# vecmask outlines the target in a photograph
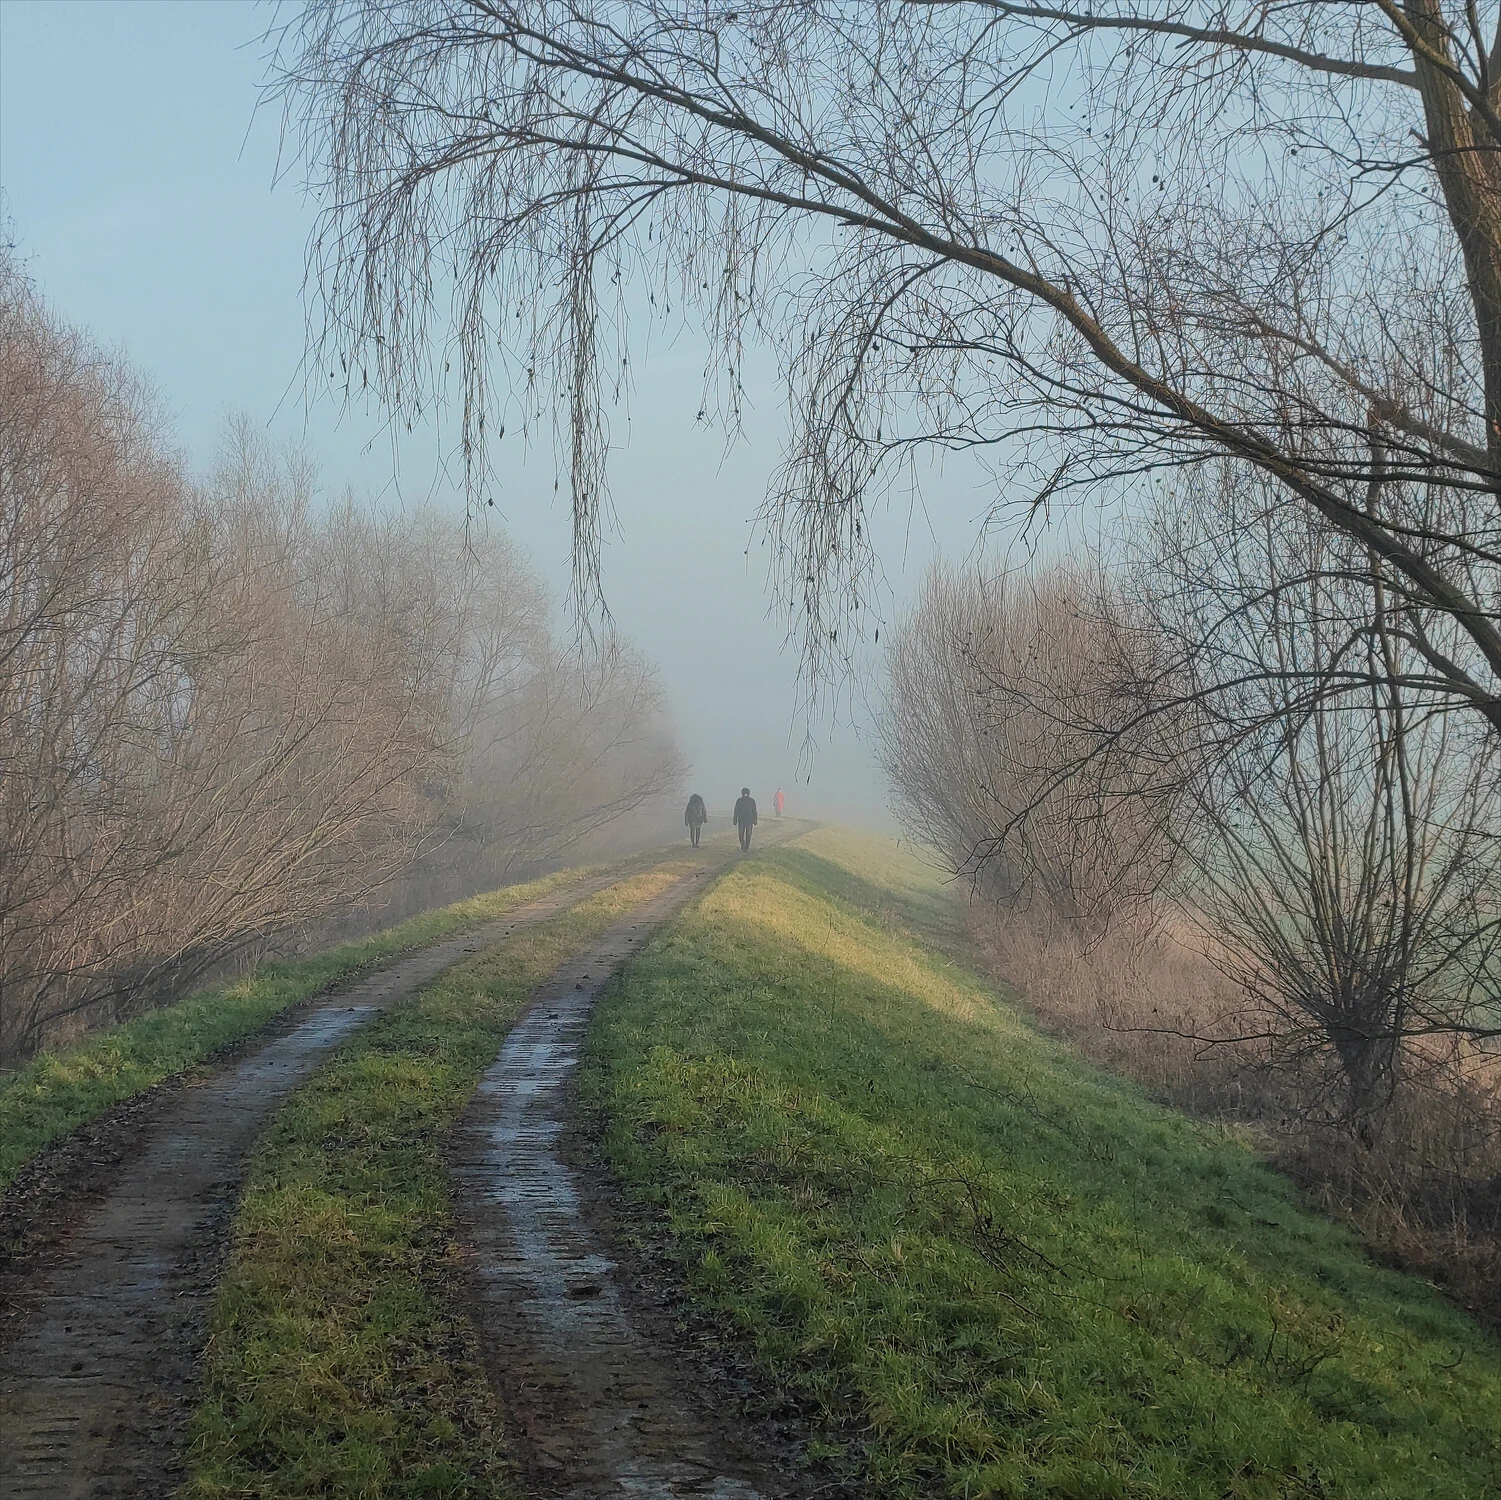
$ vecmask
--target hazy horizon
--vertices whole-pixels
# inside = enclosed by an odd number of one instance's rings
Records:
[[[376,413],[343,412],[328,393],[305,402],[302,265],[315,207],[301,191],[294,162],[276,186],[280,121],[273,109],[255,110],[270,7],[232,4],[5,0],[0,10],[0,185],[17,253],[60,316],[125,354],[156,385],[191,467],[208,468],[229,417],[242,412],[279,443],[298,442],[316,458],[330,494],[348,487],[382,502],[462,509],[462,491],[443,471],[441,437],[429,428],[393,447]],[[764,350],[749,361],[746,435],[727,454],[723,434],[700,421],[703,345],[686,333],[674,341],[659,338],[627,404],[614,415],[611,483],[621,530],[606,546],[604,589],[618,629],[658,664],[697,787],[713,806],[727,805],[743,783],[766,800],[782,784],[791,810],[894,831],[886,787],[870,748],[870,713],[857,699],[814,723],[818,747],[809,784],[798,779],[802,732],[798,662],[767,584],[766,553],[751,525],[782,447],[783,394]],[[553,458],[546,442],[503,462],[497,511],[563,609],[569,576],[567,490],[555,501]],[[943,519],[894,509],[875,517],[890,586],[882,613],[889,619],[911,595],[935,552],[934,524],[947,551],[961,554],[975,542],[988,502],[973,473],[944,487]]]

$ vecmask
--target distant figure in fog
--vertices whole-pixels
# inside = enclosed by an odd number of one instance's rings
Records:
[[[782,789],[779,786],[774,795],[774,804],[775,814],[778,819],[782,817],[785,804],[785,797]]]
[[[705,804],[700,794],[694,793],[689,798],[685,813],[685,825],[688,826],[692,847],[699,848],[701,828],[708,818]]]
[[[757,822],[757,807],[748,787],[743,787],[741,794],[735,805],[733,818],[739,834],[741,848],[743,852],[748,852],[751,843],[752,831]]]

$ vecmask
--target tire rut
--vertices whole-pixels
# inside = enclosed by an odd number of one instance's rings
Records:
[[[673,1367],[632,1321],[614,1263],[588,1225],[567,1141],[572,1107],[570,1084],[581,1056],[593,1005],[605,984],[649,933],[698,894],[722,866],[687,878],[630,915],[554,974],[510,1034],[450,1139],[449,1157],[457,1215],[472,1254],[472,1312],[489,1376],[508,1410],[533,1491],[562,1500],[640,1497],[644,1500],[768,1500],[784,1491],[750,1452],[741,1451],[731,1413],[722,1421],[701,1415]]]
[[[50,1500],[167,1494],[182,1477],[181,1438],[194,1398],[208,1315],[227,1248],[229,1228],[254,1142],[275,1110],[346,1038],[379,1013],[429,983],[450,966],[614,884],[619,875],[587,879],[412,954],[314,1004],[303,1020],[255,1051],[171,1099],[109,1192],[80,1222],[57,1260],[22,1284],[0,1348],[0,1492],[9,1500]]]

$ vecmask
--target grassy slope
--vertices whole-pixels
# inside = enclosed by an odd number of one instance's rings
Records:
[[[365,968],[482,923],[592,872],[573,869],[422,913],[384,931],[295,962],[262,965],[243,979],[215,986],[119,1026],[91,1034],[73,1046],[41,1054],[0,1082],[0,1193],[8,1186],[22,1166],[49,1144],[101,1113],[263,1028],[275,1015]]]
[[[565,958],[698,861],[692,857],[641,873],[448,972],[413,1001],[372,1022],[282,1109],[256,1150],[237,1220],[232,1262],[220,1291],[207,1370],[207,1393],[197,1419],[188,1496],[201,1500],[241,1497],[508,1496],[504,1453],[470,1327],[454,1310],[448,1287],[462,1272],[441,1155],[442,1140],[537,984]]]
[[[810,1395],[833,1418],[868,1430],[871,1492],[901,1495],[1128,1497],[1474,1497],[1501,1492],[1501,1351],[1425,1284],[1369,1265],[1349,1233],[1302,1210],[1289,1187],[1231,1135],[1183,1118],[1072,1058],[932,945],[939,893],[884,843],[824,831],[743,864],[639,957],[602,1008],[585,1086],[611,1115],[606,1149],[636,1191],[665,1204],[681,1240],[693,1293],[736,1319],[766,1366]]]

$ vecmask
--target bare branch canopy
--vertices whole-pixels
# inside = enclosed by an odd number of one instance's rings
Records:
[[[1370,553],[1387,595],[1457,622],[1463,650],[1424,658],[1429,690],[1501,730],[1501,34],[1495,9],[1435,0],[1366,0],[1299,6],[1183,0],[1154,3],[687,3],[683,0],[312,0],[280,36],[276,75],[324,206],[310,261],[323,362],[354,393],[371,386],[408,422],[459,383],[470,477],[482,484],[505,426],[555,422],[571,478],[579,590],[597,589],[610,399],[631,378],[631,317],[691,316],[713,339],[711,407],[734,429],[746,341],[766,340],[783,359],[792,436],[764,512],[815,677],[840,665],[873,573],[866,507],[923,445],[968,450],[994,463],[999,493],[1044,508],[1081,493],[1139,495],[1187,468],[1226,463],[1251,468]]]

